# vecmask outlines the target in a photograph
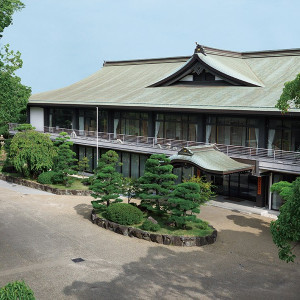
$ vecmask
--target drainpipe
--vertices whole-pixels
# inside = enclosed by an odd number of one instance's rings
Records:
[[[269,204],[269,209],[270,211],[272,207],[271,203],[272,205],[271,201],[272,197],[272,193],[270,189],[272,184],[272,176],[273,178],[272,174],[273,175],[271,171],[269,179],[269,200],[268,198],[269,202],[268,200]]]

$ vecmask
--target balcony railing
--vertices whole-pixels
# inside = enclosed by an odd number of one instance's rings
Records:
[[[182,148],[200,145],[207,145],[207,143],[200,142],[179,140],[131,135],[102,132],[98,132],[98,143],[115,143],[127,145],[133,145],[139,147],[165,150],[176,153]],[[215,144],[218,149],[229,156],[235,158],[239,158],[262,161],[263,162],[273,162],[277,164],[286,164],[298,166],[300,167],[300,152],[287,151],[281,150],[270,149],[239,146],[219,144]],[[96,145],[97,135],[96,131],[91,131],[51,127],[45,127],[43,132],[53,135],[59,135],[59,133],[64,132],[68,133],[73,140],[88,140],[94,142]],[[9,126],[9,130],[13,132],[18,124],[10,123]]]

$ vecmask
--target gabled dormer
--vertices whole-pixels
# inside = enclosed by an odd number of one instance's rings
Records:
[[[182,66],[179,69],[149,86],[150,87],[156,87],[177,85],[207,86],[226,86],[230,85],[239,86],[262,87],[264,86],[263,84],[251,69],[245,60],[241,57],[220,55],[221,54],[207,54],[201,45],[197,44],[195,51],[192,57]]]

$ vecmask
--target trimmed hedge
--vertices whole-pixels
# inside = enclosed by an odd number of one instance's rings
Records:
[[[136,207],[130,204],[124,203],[114,203],[116,204],[112,204],[107,208],[106,213],[107,219],[113,222],[115,222],[122,225],[129,225],[138,224],[142,221],[143,215],[143,213]]]
[[[14,281],[16,282],[9,283],[5,286],[0,289],[0,299],[3,300],[12,300],[16,299],[29,300],[35,300],[34,294],[32,290],[26,285],[24,281],[20,282],[21,281]]]
[[[53,179],[57,174],[58,173],[53,171],[49,171],[47,172],[41,173],[38,177],[37,181],[42,184],[51,184],[53,183]]]

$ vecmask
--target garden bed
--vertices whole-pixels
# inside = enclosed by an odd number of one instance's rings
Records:
[[[212,233],[205,236],[184,236],[180,235],[164,234],[148,232],[132,226],[121,225],[98,216],[95,210],[93,210],[91,215],[91,219],[93,223],[105,229],[110,230],[117,233],[125,236],[134,237],[145,240],[157,243],[166,245],[183,246],[187,247],[196,246],[203,246],[208,244],[212,244],[216,241],[217,237],[217,233],[216,229],[209,225],[208,226],[212,229]]]
[[[37,182],[29,180],[19,177],[10,175],[0,174],[0,179],[9,182],[17,184],[36,189],[55,194],[60,195],[69,195],[86,196],[90,196],[91,192],[91,191],[87,190],[69,189],[63,186],[62,187],[63,189],[48,185],[41,184]]]

